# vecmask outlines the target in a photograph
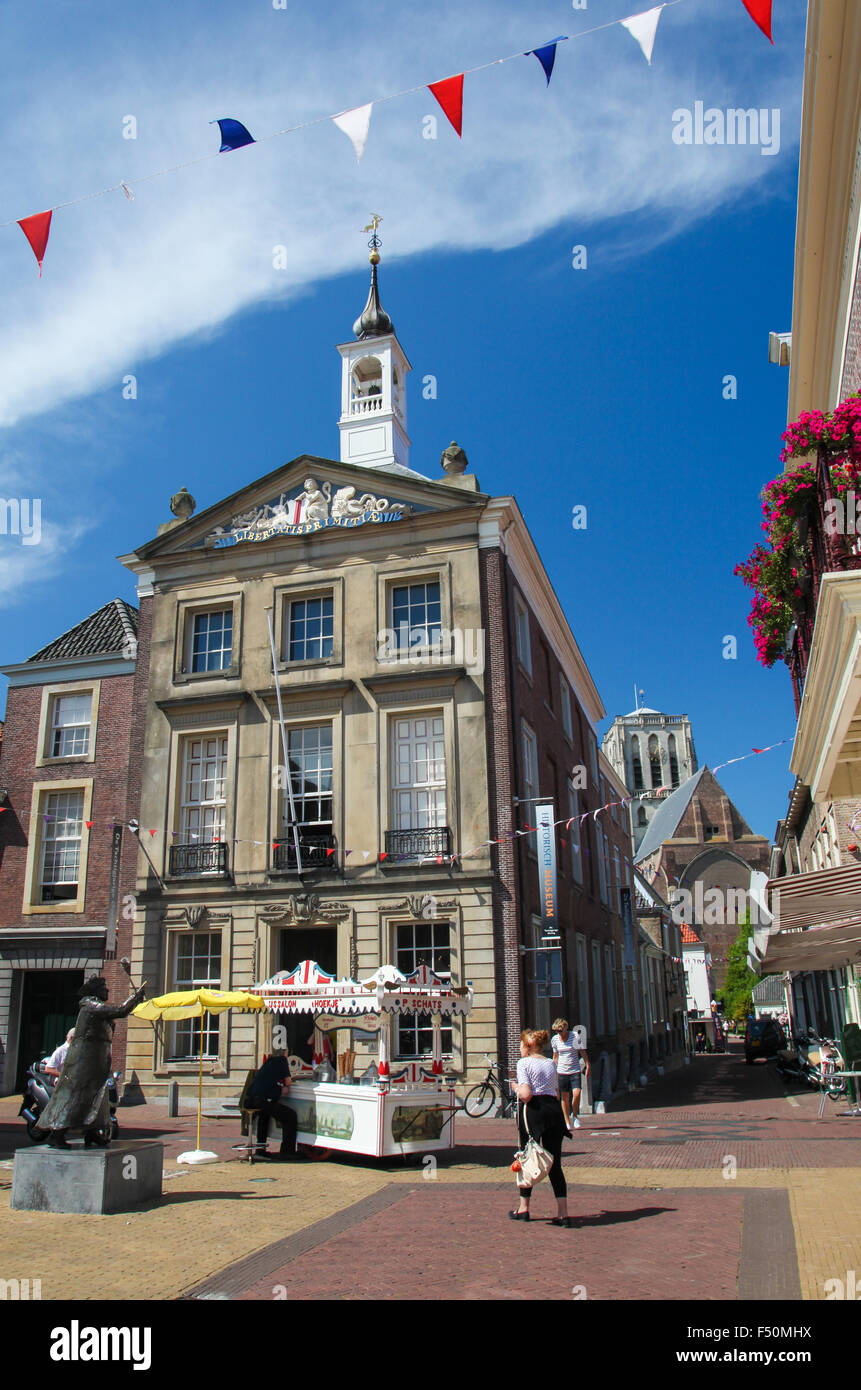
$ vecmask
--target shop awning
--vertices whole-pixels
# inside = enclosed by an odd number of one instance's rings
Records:
[[[360,982],[346,978],[339,979],[321,969],[316,962],[305,960],[292,971],[283,971],[252,987],[251,992],[261,997],[266,1007],[273,1012],[294,1014],[305,1013],[349,1017],[384,1013],[437,1013],[448,1016],[470,1014],[474,995],[470,981],[466,987],[454,987],[439,977],[424,964],[406,976],[392,965],[383,965],[372,977]]]
[[[805,930],[784,930],[756,936],[756,951],[752,953],[761,975],[780,973],[785,971],[800,972],[838,969],[851,965],[861,964],[861,916],[851,919]]]
[[[769,880],[767,884],[767,899],[774,915],[774,921],[781,931],[847,921],[861,916],[861,865],[853,864],[837,868],[809,872]]]

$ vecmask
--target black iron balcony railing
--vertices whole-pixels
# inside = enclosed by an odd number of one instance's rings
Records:
[[[308,872],[336,868],[337,852],[336,840],[331,833],[321,832],[317,833],[302,829],[299,833],[299,865],[297,866],[296,846],[292,832],[288,832],[285,837],[273,843],[271,867],[273,872],[299,872],[303,875]]]
[[[228,873],[228,846],[224,843],[211,843],[179,844],[170,846],[169,857],[169,874],[173,876],[197,877],[202,876],[226,877]]]
[[[792,601],[798,605],[793,610],[794,621],[787,644],[787,658],[792,680],[797,714],[800,708],[811,649],[821,582],[823,574],[861,569],[861,553],[853,515],[851,526],[845,524],[844,510],[849,504],[849,498],[838,499],[832,483],[828,455],[820,450],[816,468],[816,490],[812,497],[810,514],[799,522],[800,542],[807,552],[807,568],[798,581],[803,595]]]
[[[388,860],[396,861],[401,860],[432,859],[443,857],[450,857],[452,850],[452,833],[450,827],[431,827],[433,828],[389,830],[385,832],[385,852]]]

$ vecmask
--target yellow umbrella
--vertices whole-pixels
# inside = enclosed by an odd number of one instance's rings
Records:
[[[202,1104],[203,1014],[208,1013],[219,1013],[233,1008],[243,1012],[260,1011],[266,1008],[261,996],[244,991],[224,991],[208,988],[199,988],[194,990],[173,992],[144,1001],[132,1011],[135,1016],[153,1021],[161,1019],[173,1021],[195,1017],[201,1019],[197,1129],[197,1148],[194,1153],[180,1155],[177,1161],[196,1162],[216,1161],[218,1155],[203,1152],[200,1148],[200,1133]]]

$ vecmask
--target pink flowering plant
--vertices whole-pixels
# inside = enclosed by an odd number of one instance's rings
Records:
[[[755,593],[748,622],[752,629],[758,660],[767,667],[786,657],[786,642],[795,609],[800,609],[804,595],[803,585],[809,564],[806,528],[798,525],[812,516],[816,500],[816,466],[808,457],[822,449],[827,455],[833,489],[838,496],[861,484],[861,392],[842,402],[833,413],[804,412],[784,431],[781,459],[785,464],[795,459],[806,460],[775,478],[762,490],[763,529],[769,545],[758,544],[746,562],[735,567],[735,572]]]

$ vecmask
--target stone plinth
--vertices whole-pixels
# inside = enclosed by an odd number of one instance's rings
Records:
[[[102,1214],[124,1212],[162,1195],[163,1144],[152,1141],[128,1141],[105,1149],[76,1147],[57,1149],[44,1146],[16,1150],[14,1160],[11,1205],[13,1209],[71,1213]]]

